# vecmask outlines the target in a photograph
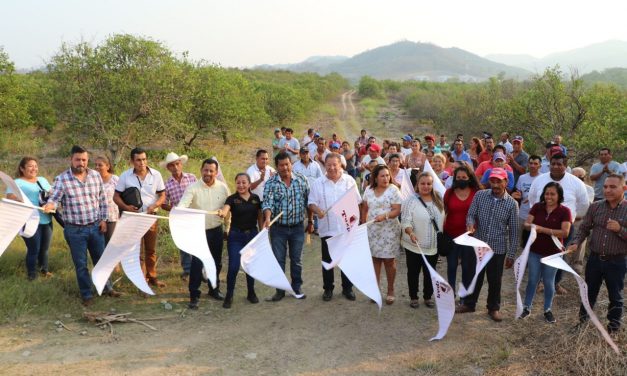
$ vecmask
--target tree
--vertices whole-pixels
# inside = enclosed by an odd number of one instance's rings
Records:
[[[14,64],[9,58],[8,54],[0,47],[0,130],[9,131],[14,131],[29,126],[31,121],[28,111],[28,104],[23,97],[23,89],[19,79],[15,72]]]
[[[361,97],[365,98],[369,97],[370,98],[379,98],[383,97],[383,92],[381,84],[373,78],[369,76],[363,76],[360,80],[358,87],[358,92]]]
[[[180,115],[176,104],[183,94],[176,86],[181,76],[180,65],[168,49],[159,42],[130,35],[114,35],[99,46],[93,47],[84,42],[72,46],[64,44],[47,67],[56,83],[55,105],[58,110],[59,119],[67,124],[69,136],[76,142],[89,142],[108,151],[115,162],[119,161],[124,150],[159,139],[163,140],[172,136],[170,130],[180,124]]]

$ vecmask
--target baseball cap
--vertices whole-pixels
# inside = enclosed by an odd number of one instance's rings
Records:
[[[435,141],[435,140],[434,136],[430,135],[427,135],[423,138],[426,140],[430,140]]]
[[[381,146],[375,143],[370,145],[369,149],[376,152],[380,152],[381,150]]]
[[[512,140],[512,142],[519,141],[519,142],[523,142],[524,140],[522,136],[516,135],[518,136],[515,136]]]
[[[314,132],[314,137],[320,137],[320,133],[316,132],[315,134]]]
[[[489,178],[497,178],[501,180],[507,180],[507,173],[504,169],[500,168],[493,168],[490,173]]]
[[[275,128],[274,131],[274,133],[279,132],[282,130],[279,128]]]
[[[404,136],[403,136],[402,140],[405,141],[412,141],[412,137],[410,135],[406,135]]]
[[[556,146],[558,145],[553,142],[548,142],[545,146],[545,148],[549,149],[550,148],[554,146]]]
[[[304,147],[301,147],[299,151],[301,153],[307,153],[309,152],[308,148]]]
[[[493,160],[501,159],[501,160],[505,161],[505,155],[503,153],[499,152],[495,152],[493,155]]]
[[[331,149],[336,148],[340,148],[341,144],[340,146],[340,143],[334,142],[332,143],[331,143],[330,147]],[[372,149],[372,146],[371,147]]]
[[[483,139],[485,139],[492,138],[492,134],[488,132],[485,132],[484,130],[482,137],[483,135]]]
[[[563,152],[560,146],[558,145],[554,145],[550,147],[549,153],[551,156],[556,154],[563,153]]]

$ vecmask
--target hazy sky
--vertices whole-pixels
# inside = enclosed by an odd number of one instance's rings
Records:
[[[315,1],[251,0],[206,1],[122,0],[99,1],[79,0],[4,0],[0,5],[0,43],[19,69],[40,66],[58,50],[62,42],[75,43],[81,40],[97,43],[113,33],[128,33],[150,37],[163,42],[174,52],[188,51],[192,59],[203,59],[226,66],[250,66],[259,64],[294,63],[314,55],[353,55],[363,51],[402,40],[429,42],[445,47],[458,47],[480,55],[495,53],[531,54],[537,57],[612,39],[627,40],[626,14],[627,2],[602,0],[580,2],[574,1],[533,0],[521,1],[495,0],[455,1],[445,0],[421,1],[319,0]]]

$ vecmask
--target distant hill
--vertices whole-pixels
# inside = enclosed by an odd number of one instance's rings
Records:
[[[439,81],[455,80],[473,82],[482,81],[502,73],[508,77],[522,79],[530,76],[530,72],[503,64],[494,62],[458,48],[443,48],[432,44],[404,41],[366,51],[349,58],[335,57],[314,57],[297,64],[288,65],[260,66],[255,68],[270,69],[283,69],[301,72],[310,71],[322,74],[336,72],[350,79],[356,80],[365,75],[380,79]],[[334,58],[339,61],[330,62]]]
[[[586,84],[603,83],[609,83],[614,84],[622,88],[627,89],[627,68],[611,68],[605,70],[601,72],[594,71],[586,74],[581,77]]]
[[[484,58],[494,61],[522,68],[537,73],[541,73],[548,67],[558,65],[565,69],[576,68],[580,74],[617,67],[627,68],[627,41],[610,40],[605,42],[594,44],[584,47],[567,51],[550,54],[542,58],[537,58],[527,55],[488,55]]]

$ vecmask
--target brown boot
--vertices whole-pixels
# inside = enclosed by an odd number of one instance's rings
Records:
[[[496,322],[500,322],[503,320],[501,315],[499,311],[497,310],[492,310],[488,312],[488,314],[492,320]]]
[[[455,310],[455,313],[466,313],[475,312],[475,308],[462,304],[461,304],[457,306]]]

